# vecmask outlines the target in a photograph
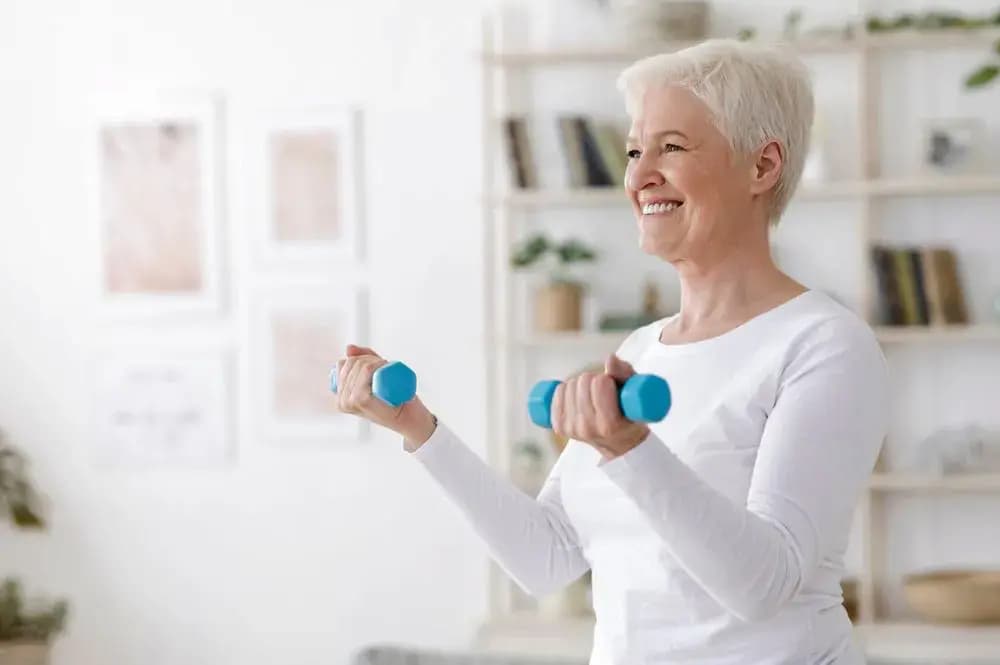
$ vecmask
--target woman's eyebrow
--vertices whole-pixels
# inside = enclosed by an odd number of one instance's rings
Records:
[[[651,137],[661,137],[672,134],[677,135],[686,140],[688,137],[682,132],[678,130],[674,129],[667,129],[669,130],[664,130],[653,133]],[[639,143],[639,140],[635,137],[630,135],[626,140],[630,143]]]

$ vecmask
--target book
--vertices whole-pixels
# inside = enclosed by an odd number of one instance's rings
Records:
[[[574,122],[584,162],[586,175],[586,185],[593,187],[599,187],[612,185],[612,178],[605,165],[592,130],[590,120],[583,116],[575,116]]]
[[[928,299],[925,291],[925,287],[921,262],[920,251],[914,247],[904,250],[910,262],[916,298],[916,311],[917,315],[916,322],[919,325],[929,325],[930,321],[929,314]]]
[[[586,187],[588,183],[586,166],[584,160],[582,144],[578,137],[577,127],[574,116],[564,116],[557,119],[562,150],[569,175],[569,183],[571,187],[577,188]]]
[[[915,325],[919,323],[919,316],[915,278],[907,250],[896,248],[892,248],[890,253],[902,307],[904,325]]]
[[[871,248],[871,256],[876,279],[877,291],[877,303],[879,310],[879,323],[886,325],[902,325],[905,320],[890,249],[876,245]]]
[[[531,147],[524,118],[518,117],[508,117],[503,120],[504,136],[508,157],[507,161],[512,185],[518,188],[537,188],[538,182]]]
[[[602,161],[614,185],[623,185],[627,164],[627,158],[624,138],[614,125],[606,122],[593,125],[595,137]]]
[[[930,250],[932,270],[936,273],[938,290],[937,294],[945,323],[950,324],[967,324],[969,320],[964,294],[957,268],[957,258],[952,250],[945,248],[934,248]]]

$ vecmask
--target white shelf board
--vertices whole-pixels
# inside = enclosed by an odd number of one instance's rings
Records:
[[[881,660],[893,663],[922,663],[938,665],[943,662],[966,665],[981,664],[996,665],[1000,660],[1000,626],[949,626],[918,623],[876,623],[856,627],[856,635],[870,661]]]
[[[884,343],[916,343],[955,342],[985,340],[1000,340],[1000,324],[970,324],[968,325],[912,326],[878,326],[874,328],[878,339]]]
[[[865,49],[881,51],[968,49],[987,48],[1000,37],[1000,30],[990,29],[972,30],[941,30],[925,31],[915,30],[867,34],[862,39],[820,38],[807,38],[785,43],[801,54],[854,53]],[[645,56],[682,49],[696,44],[703,40],[666,42],[639,49],[623,47],[616,47],[540,50],[514,50],[482,54],[485,64],[502,67],[517,67],[583,64],[612,64],[627,63]]]
[[[1000,473],[975,473],[943,475],[939,476],[909,473],[895,473],[873,473],[869,481],[869,487],[872,491],[885,492],[1000,492]]]
[[[951,626],[916,623],[880,622],[855,626],[856,638],[870,660],[897,663],[939,663],[943,661],[971,664],[1000,663],[1000,626]],[[498,618],[483,626],[477,636],[477,647],[485,651],[536,656],[587,660],[592,644],[593,617],[550,619],[528,612],[521,612]]]
[[[895,178],[884,178],[871,181],[866,184],[867,191],[874,196],[906,196],[982,194],[1000,193],[1000,174],[942,175],[928,174]]]

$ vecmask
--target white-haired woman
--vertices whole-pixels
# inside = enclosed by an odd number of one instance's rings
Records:
[[[641,249],[674,265],[681,283],[680,312],[632,332],[601,373],[583,373],[560,385],[553,402],[553,429],[570,439],[536,499],[523,494],[487,466],[417,399],[396,410],[371,397],[370,376],[384,361],[370,349],[351,346],[340,364],[339,407],[392,429],[467,516],[503,569],[530,594],[550,594],[591,570],[596,624],[591,665],[631,665],[654,663],[844,665],[862,662],[842,601],[840,584],[853,509],[887,430],[887,370],[875,336],[862,319],[821,292],[807,288],[779,270],[770,257],[768,237],[796,188],[804,164],[813,113],[811,86],[803,64],[782,50],[716,39],[689,49],[637,61],[618,78],[632,120],[625,187],[635,213]],[[672,386],[673,406],[665,421],[649,425],[625,420],[617,408],[616,385],[635,371],[661,375]]]

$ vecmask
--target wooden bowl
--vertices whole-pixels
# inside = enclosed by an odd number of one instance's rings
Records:
[[[949,623],[1000,623],[1000,570],[939,570],[906,575],[903,584],[904,594],[910,606],[917,614],[930,621]]]

